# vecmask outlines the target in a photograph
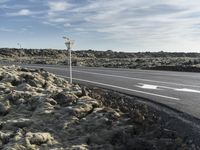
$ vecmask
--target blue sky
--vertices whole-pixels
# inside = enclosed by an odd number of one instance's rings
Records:
[[[128,51],[132,52],[143,51],[167,51],[200,52],[200,0],[0,0],[0,47],[18,47],[17,43],[21,43],[22,47],[29,48],[54,48],[63,49],[65,48],[62,37],[65,35],[75,40],[75,45],[74,49],[85,49],[106,50],[110,49],[120,51]]]

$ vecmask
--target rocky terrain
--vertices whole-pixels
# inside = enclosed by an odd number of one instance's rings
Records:
[[[183,71],[200,72],[200,53],[180,53],[156,52],[139,52],[135,53],[119,52],[115,52],[110,50],[106,51],[102,51],[88,50],[83,51],[79,50],[80,51],[73,51],[72,53],[73,59],[72,57],[72,62],[74,66],[100,67],[126,68],[135,69],[149,69],[162,70]],[[16,49],[0,48],[0,62],[36,63],[37,64],[61,64],[68,65],[68,52],[63,50],[47,49]]]
[[[139,98],[126,96],[118,93],[96,88],[85,88],[75,84],[71,85],[65,80],[43,70],[35,70],[12,66],[5,67],[0,67],[0,149],[5,150],[48,150],[52,149],[57,150],[85,150],[89,149],[96,150],[156,150],[199,150],[200,137],[199,128],[195,125],[188,123],[191,121],[185,121],[173,114],[168,113],[162,108],[143,102]]]

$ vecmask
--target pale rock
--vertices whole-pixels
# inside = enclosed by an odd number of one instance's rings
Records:
[[[72,147],[67,149],[69,150],[89,150],[88,146],[84,144],[80,145],[75,145],[71,146]]]
[[[29,132],[26,134],[26,138],[25,138],[27,146],[28,145],[36,145],[40,146],[41,144],[45,144],[52,145],[56,143],[56,142],[53,137],[52,137],[50,133],[41,132],[33,133]]]
[[[9,111],[10,107],[8,103],[7,105],[1,102],[0,103],[0,117],[2,115],[6,115]]]
[[[71,94],[63,92],[61,92],[52,97],[57,101],[57,102],[59,105],[64,106],[72,105],[72,104],[76,103],[76,102],[78,98],[75,94]]]

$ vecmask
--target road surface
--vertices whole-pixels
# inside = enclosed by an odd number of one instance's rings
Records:
[[[191,115],[200,119],[200,73],[177,72],[167,71],[157,71],[143,70],[127,69],[101,68],[73,67],[73,82],[79,83],[83,83],[89,85],[93,85],[118,91],[128,94],[141,97],[146,98],[155,102],[167,105],[168,106]],[[62,77],[69,77],[69,70],[67,66],[42,65],[20,65],[22,66],[34,68],[43,68],[48,71],[56,74]]]

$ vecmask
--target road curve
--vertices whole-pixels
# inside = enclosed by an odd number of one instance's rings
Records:
[[[159,103],[164,104],[170,107],[191,115],[200,119],[200,73],[177,72],[167,71],[159,71],[143,70],[131,69],[97,68],[91,67],[93,68],[83,67],[73,67],[73,81],[77,83],[81,83],[89,85],[93,85],[118,91],[128,94],[145,98]],[[43,68],[48,71],[52,73],[56,74],[62,77],[69,77],[69,70],[67,66],[49,65],[35,65],[37,64],[32,65],[28,64],[29,65],[20,65],[24,67],[37,68]]]

